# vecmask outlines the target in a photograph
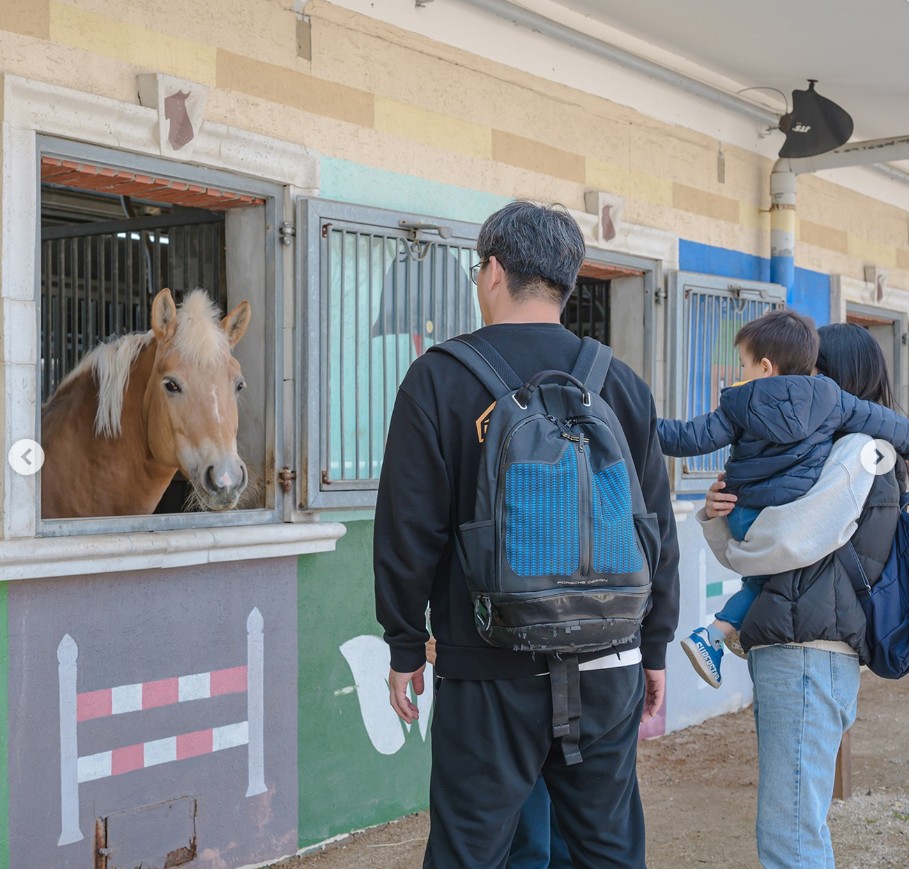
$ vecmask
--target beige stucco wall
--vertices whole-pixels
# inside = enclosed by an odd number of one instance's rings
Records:
[[[768,178],[772,161],[724,144],[725,178],[718,180],[718,139],[647,118],[633,110],[395,28],[318,0],[307,3],[308,28],[286,0],[224,0],[218,3],[185,4],[179,0],[5,0],[0,9],[0,70],[128,102],[136,102],[136,74],[161,71],[210,86],[207,119],[302,144],[318,152],[371,166],[497,194],[559,201],[583,211],[585,190],[598,189],[625,196],[625,221],[666,230],[686,239],[765,257],[769,256]],[[889,285],[909,289],[909,222],[905,211],[819,178],[803,176],[799,181],[797,266],[861,279],[866,264],[890,269]]]

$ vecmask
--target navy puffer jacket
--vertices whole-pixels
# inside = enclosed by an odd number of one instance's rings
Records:
[[[664,453],[671,456],[690,456],[707,454],[731,444],[732,449],[725,467],[727,490],[737,495],[739,506],[761,508],[788,503],[807,492],[814,484],[831,449],[833,434],[858,432],[889,441],[902,456],[909,456],[909,419],[879,404],[862,400],[842,390],[832,379],[822,376],[785,375],[762,378],[724,389],[717,410],[689,421],[662,419],[658,421],[658,431]]]

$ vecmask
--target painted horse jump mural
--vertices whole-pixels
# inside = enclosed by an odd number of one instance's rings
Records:
[[[152,303],[150,332],[130,334],[101,345],[87,354],[59,386],[42,410],[41,437],[46,459],[41,472],[42,515],[44,519],[147,514],[152,513],[178,469],[190,481],[197,504],[205,510],[226,510],[235,507],[248,482],[247,468],[237,453],[238,393],[245,385],[239,364],[230,351],[244,335],[250,320],[250,303],[243,301],[221,320],[212,301],[202,289],[189,293],[178,310],[169,289],[162,289]]]

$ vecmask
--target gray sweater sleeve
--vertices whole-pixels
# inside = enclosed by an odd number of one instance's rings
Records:
[[[870,441],[866,435],[854,434],[840,438],[834,445],[817,483],[803,496],[787,504],[763,509],[742,542],[731,537],[725,517],[708,519],[703,508],[696,515],[708,544],[722,565],[743,575],[768,575],[801,568],[813,564],[846,543],[854,534],[861,511],[870,491],[874,476],[864,469],[861,460],[861,449]]]

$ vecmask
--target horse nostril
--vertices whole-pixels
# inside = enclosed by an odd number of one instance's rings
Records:
[[[212,494],[231,492],[237,490],[241,491],[245,488],[248,478],[248,473],[245,464],[240,461],[239,468],[239,475],[235,475],[230,469],[225,467],[217,468],[213,465],[208,467],[203,475],[204,485]],[[239,476],[239,483],[235,477]]]

